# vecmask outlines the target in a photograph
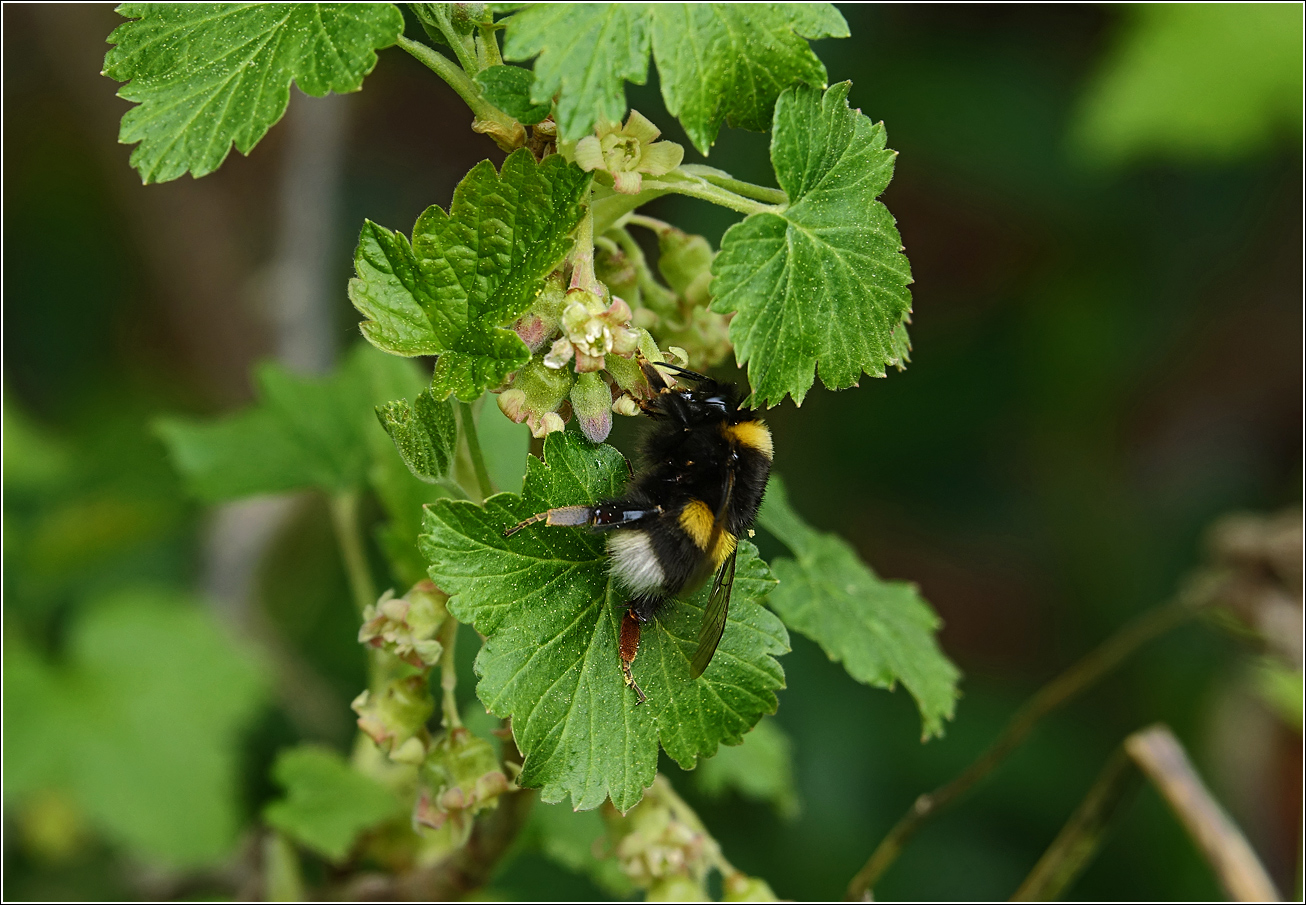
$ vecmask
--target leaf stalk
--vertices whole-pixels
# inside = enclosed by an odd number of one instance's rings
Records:
[[[524,145],[527,133],[520,122],[489,102],[484,96],[480,88],[465,71],[442,54],[422,43],[400,35],[398,39],[398,46],[420,61],[446,82],[464,101],[474,114],[473,130],[488,135],[505,151],[511,151]]]
[[[482,501],[494,493],[493,487],[479,442],[473,410],[469,403],[459,402],[458,409],[462,432],[477,483],[476,491]]]
[[[787,204],[789,199],[786,193],[779,189],[757,185],[736,179],[728,174],[715,168],[691,164],[680,166],[681,171],[748,198],[767,203],[779,205]]]
[[[656,192],[669,192],[684,195],[713,203],[747,215],[766,212],[778,213],[782,208],[780,204],[769,204],[746,197],[729,189],[712,183],[701,177],[678,170],[670,172],[665,179],[645,179],[643,183],[644,189]]]

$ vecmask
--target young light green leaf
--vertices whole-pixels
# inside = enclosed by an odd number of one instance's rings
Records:
[[[270,825],[312,850],[333,861],[341,861],[349,854],[360,834],[402,814],[404,807],[385,786],[355,770],[336,752],[313,744],[281,751],[273,768],[273,777],[286,791],[286,797],[271,803],[265,808],[264,817]]]
[[[531,70],[511,65],[496,65],[488,68],[477,74],[475,79],[488,101],[526,125],[538,124],[550,114],[551,103],[534,104],[530,99],[535,75]]]
[[[364,336],[378,348],[402,356],[439,355],[431,387],[437,398],[474,399],[530,360],[529,348],[508,326],[526,310],[547,276],[570,250],[569,236],[582,217],[591,176],[554,154],[538,164],[528,149],[520,149],[507,157],[500,174],[488,160],[476,165],[457,187],[448,215],[436,205],[427,209],[416,223],[411,244],[404,236],[367,221],[354,258],[358,276],[349,282],[350,299],[367,320],[361,325]]]
[[[773,718],[763,718],[738,746],[722,746],[714,757],[704,760],[692,775],[699,789],[709,797],[721,797],[730,789],[747,798],[771,803],[780,815],[786,817],[796,816],[799,808],[792,762],[792,743]]]
[[[770,127],[775,103],[782,91],[797,82],[824,88],[827,70],[810,48],[806,39],[849,36],[848,26],[839,12],[827,3],[719,4],[662,3],[653,7],[652,44],[667,110],[679,119],[696,148],[706,156],[724,121],[735,127],[763,132]]]
[[[415,365],[359,345],[334,375],[324,379],[299,377],[274,364],[263,365],[257,373],[261,399],[255,407],[209,422],[172,418],[161,419],[157,427],[177,467],[195,494],[209,502],[313,486],[336,493],[362,487],[372,453],[369,436],[379,433],[372,413],[375,406],[399,395],[417,396],[422,382]]]
[[[814,640],[832,660],[842,663],[852,678],[869,685],[891,689],[900,680],[915,699],[921,715],[923,739],[943,735],[943,721],[952,718],[960,673],[940,650],[935,635],[941,622],[913,584],[879,579],[842,538],[810,528],[790,507],[785,489],[778,477],[772,474],[758,523],[778,538],[795,554],[795,559],[781,558],[771,564],[780,584],[767,601],[790,628]]]
[[[729,329],[739,365],[748,364],[749,380],[756,402],[775,406],[789,393],[799,405],[812,385],[818,363],[822,382],[833,390],[855,385],[862,373],[883,377],[886,366],[903,363],[902,341],[893,336],[910,310],[910,271],[892,215],[876,198],[888,186],[897,152],[886,149],[885,128],[846,106],[850,82],[831,86],[826,92],[800,86],[782,93],[775,110],[771,155],[778,181],[790,199],[788,207],[754,214],[727,230],[713,265],[712,309],[721,313],[736,312]]]
[[[314,96],[356,91],[377,62],[375,50],[394,44],[403,28],[403,16],[392,3],[269,4],[265,3],[178,4],[130,3],[118,6],[118,13],[132,20],[117,27],[107,40],[115,46],[106,54],[104,75],[127,83],[117,94],[140,104],[123,115],[119,139],[124,144],[140,143],[130,158],[146,183],[173,180],[189,170],[197,178],[219,168],[233,144],[246,155],[285,112],[292,80],[307,94]]]
[[[480,700],[497,716],[512,716],[513,735],[525,758],[520,783],[542,789],[543,800],[556,803],[570,794],[574,808],[593,809],[609,797],[623,811],[636,804],[656,773],[658,742],[684,768],[743,736],[764,713],[774,712],[785,676],[774,656],[788,651],[788,636],[779,620],[758,603],[773,587],[769,571],[749,542],[741,541],[729,618],[717,655],[700,680],[690,679],[690,664],[709,587],[667,605],[644,630],[633,670],[649,701],[641,707],[623,682],[619,664],[618,633],[626,599],[610,581],[603,536],[575,529],[535,526],[505,539],[503,531],[530,515],[552,507],[592,503],[619,495],[628,475],[625,459],[612,447],[591,445],[570,431],[547,436],[544,461],[530,459],[523,495],[498,494],[479,507],[464,501],[441,501],[427,509],[422,545],[434,581],[451,596],[450,611],[488,637],[476,661]]]
[[[576,140],[590,133],[599,121],[621,122],[626,112],[623,82],[645,83],[650,47],[655,57],[668,110],[679,118],[696,147],[706,155],[723,121],[742,128],[766,130],[778,94],[797,81],[823,87],[827,73],[804,39],[849,35],[843,17],[829,4],[563,4],[538,4],[506,20],[505,57],[521,61],[537,56],[531,101],[547,105],[556,94],[559,130],[564,139]]]
[[[86,607],[85,614],[71,625],[65,664],[55,667],[7,641],[5,664],[5,772],[7,797],[51,787],[69,793],[99,832],[145,861],[180,870],[212,864],[229,855],[236,842],[241,818],[239,805],[240,741],[265,698],[266,683],[258,664],[232,641],[198,603],[164,591],[125,591]],[[45,765],[9,759],[9,753],[39,752]]]
[[[406,399],[389,402],[376,408],[377,415],[404,462],[415,477],[427,483],[435,483],[447,476],[456,450],[457,426],[452,405],[448,400],[437,401],[429,390],[423,390],[411,406]]]
[[[621,122],[626,112],[624,81],[642,84],[646,81],[650,43],[650,3],[545,4],[541,2],[508,18],[504,49],[505,58],[523,61],[537,56],[530,100],[536,104],[549,104],[557,96],[556,118],[562,138],[574,141],[590,133],[597,121]]]

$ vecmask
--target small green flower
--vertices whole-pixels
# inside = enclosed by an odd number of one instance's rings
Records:
[[[377,746],[388,755],[394,753],[422,730],[434,709],[425,674],[389,681],[376,696],[366,689],[352,702],[351,707],[359,715],[358,724],[360,729],[373,739]],[[405,757],[411,754],[412,745],[405,752]]]
[[[465,841],[470,832],[474,815],[484,809],[497,807],[499,796],[512,788],[490,744],[458,726],[435,741],[425,762],[422,777],[422,789],[414,808],[413,817],[415,824],[438,830],[452,822],[455,840]]]
[[[634,355],[639,341],[639,333],[630,326],[632,312],[626,302],[616,296],[607,308],[595,293],[574,287],[567,294],[568,303],[562,312],[561,325],[563,336],[556,340],[544,358],[544,363],[548,368],[561,369],[575,356],[575,370],[578,374],[598,371],[604,367],[604,358],[609,353],[628,358]]]
[[[684,151],[681,145],[671,141],[656,142],[661,131],[639,112],[631,110],[625,125],[620,127],[610,122],[600,122],[596,129],[596,135],[583,138],[576,144],[574,155],[575,163],[587,171],[602,171],[611,174],[616,192],[627,194],[638,194],[642,187],[642,174],[661,176],[678,167],[683,159]]]
[[[367,607],[364,613],[364,622],[359,632],[359,643],[387,650],[419,670],[435,665],[441,655],[442,645],[434,637],[447,615],[444,604],[447,598],[430,580],[417,583],[403,598],[395,598],[392,591],[387,591],[375,605]]]

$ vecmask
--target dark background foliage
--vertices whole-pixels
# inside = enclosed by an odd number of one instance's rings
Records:
[[[847,7],[852,38],[817,44],[833,80],[853,79],[852,103],[886,125],[899,167],[884,200],[896,217],[915,273],[912,364],[906,372],[772,410],[778,461],[798,509],[815,525],[847,536],[882,576],[915,580],[946,622],[941,644],[964,671],[963,698],[945,739],[921,746],[911,699],[859,686],[796,635],[777,720],[793,739],[801,815],[790,821],[740,798],[702,799],[667,766],[736,865],[793,899],[837,897],[876,842],[913,798],[969,763],[1025,696],[1136,613],[1166,598],[1200,558],[1203,528],[1228,510],[1273,510],[1301,501],[1302,199],[1300,122],[1225,154],[1100,160],[1073,139],[1085,88],[1132,25],[1124,7]],[[215,175],[142,188],[115,138],[124,104],[99,72],[115,16],[108,6],[4,6],[4,399],[7,419],[23,417],[80,464],[76,487],[59,499],[5,500],[5,625],[55,658],[86,597],[144,581],[223,593],[212,553],[213,518],[183,497],[148,423],[159,412],[223,412],[251,399],[250,365],[277,350],[274,260],[285,252],[294,122],[278,125],[248,159],[233,155]],[[1017,886],[1125,734],[1159,719],[1173,726],[1285,890],[1299,867],[1301,739],[1246,692],[1247,647],[1209,627],[1189,626],[1159,642],[1042,728],[997,776],[922,833],[876,891],[878,899],[1005,898]],[[399,50],[386,50],[360,95],[327,99],[345,123],[323,280],[327,351],[355,342],[357,318],[343,293],[363,217],[405,229],[429,203],[448,204],[454,184],[481,158],[502,159],[452,92]],[[243,812],[252,816],[273,793],[266,772],[275,749],[305,736],[348,745],[349,700],[364,681],[352,610],[320,501],[299,499],[251,580],[254,617],[303,669],[308,696],[277,698],[244,741]],[[84,832],[74,812],[51,837],[48,814],[5,799],[5,893],[9,898],[151,896],[184,891]],[[1145,791],[1072,894],[1089,900],[1217,897],[1212,875],[1157,796]],[[495,894],[539,899],[600,894],[537,853],[524,852],[498,874]],[[725,131],[710,160],[746,179],[769,183],[765,136]],[[679,198],[660,213],[717,241],[733,214]],[[650,85],[630,90],[631,103],[684,142]],[[53,537],[40,557],[13,558],[15,532],[41,530]]]

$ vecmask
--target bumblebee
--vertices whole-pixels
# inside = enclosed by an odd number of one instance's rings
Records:
[[[647,701],[632,672],[642,625],[652,620],[669,600],[698,589],[714,571],[715,578],[701,624],[697,648],[690,663],[694,679],[706,670],[723,636],[734,578],[738,538],[753,525],[767,484],[773,456],[773,443],[769,429],[751,410],[741,408],[738,388],[673,365],[639,360],[652,394],[639,407],[655,423],[643,442],[643,467],[631,480],[623,497],[588,506],[559,507],[533,516],[504,532],[507,536],[543,520],[547,526],[569,526],[609,532],[606,543],[612,577],[630,597],[620,627],[619,652],[624,681],[635,692],[638,704]],[[658,367],[694,383],[690,386],[669,387]]]

